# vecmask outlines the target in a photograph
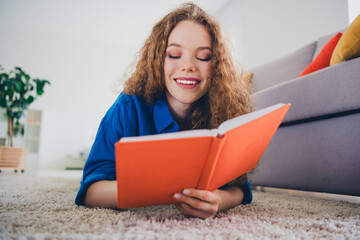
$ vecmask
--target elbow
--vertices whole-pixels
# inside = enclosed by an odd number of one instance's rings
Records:
[[[84,201],[84,205],[88,207],[95,208],[99,207],[110,208],[117,208],[117,188],[116,181],[100,181],[94,183],[90,185],[85,194]]]

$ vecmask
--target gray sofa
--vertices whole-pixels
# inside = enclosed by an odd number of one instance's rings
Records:
[[[329,39],[335,34],[320,38],[316,41],[280,59],[249,70],[254,73],[252,81],[255,92],[253,96],[257,110],[279,102],[290,102],[292,106],[262,157],[257,168],[248,176],[253,186],[261,186],[351,195],[360,196],[360,57],[325,68],[302,77],[297,77],[316,56]]]

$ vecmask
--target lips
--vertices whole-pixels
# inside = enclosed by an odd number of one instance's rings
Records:
[[[184,89],[191,89],[196,88],[201,81],[195,78],[190,78],[181,77],[177,78],[174,78],[174,80],[178,86]]]
[[[174,78],[174,79],[178,84],[185,85],[196,85],[200,83],[200,80],[199,80],[195,78],[190,78],[180,77],[178,78]]]

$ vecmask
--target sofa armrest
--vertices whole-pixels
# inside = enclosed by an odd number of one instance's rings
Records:
[[[293,79],[259,91],[253,94],[253,98],[255,102],[255,108],[260,109],[281,102],[285,103],[290,102],[292,106],[284,119],[283,123],[323,116],[326,115],[351,111],[360,109],[360,58],[356,58],[330,67],[325,68],[299,78]]]

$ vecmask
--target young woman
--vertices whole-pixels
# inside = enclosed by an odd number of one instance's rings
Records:
[[[216,128],[224,121],[252,111],[249,85],[243,82],[233,62],[231,55],[221,32],[220,26],[200,8],[194,4],[186,4],[171,12],[153,27],[152,32],[139,53],[140,57],[135,71],[125,84],[124,90],[106,114],[101,123],[89,156],[85,165],[83,177],[79,191],[75,201],[79,205],[85,205],[91,207],[100,207],[117,208],[117,191],[115,167],[114,144],[122,137],[167,133],[199,128]],[[252,199],[252,194],[250,186],[245,175],[213,191],[206,191],[194,189],[185,189],[180,193],[175,193],[173,197],[180,202],[176,206],[182,214],[188,217],[206,218],[215,216],[218,211],[228,209],[237,205],[250,203]]]

